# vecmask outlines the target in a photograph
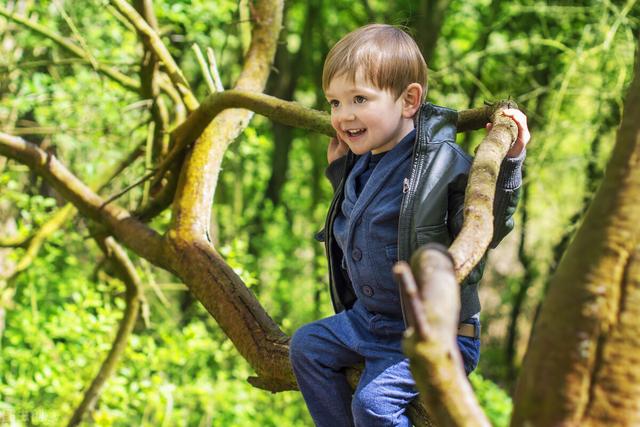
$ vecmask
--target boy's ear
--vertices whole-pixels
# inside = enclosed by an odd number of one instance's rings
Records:
[[[407,87],[402,95],[403,101],[403,116],[406,118],[412,118],[417,112],[422,102],[423,89],[421,85],[417,83],[410,83]]]

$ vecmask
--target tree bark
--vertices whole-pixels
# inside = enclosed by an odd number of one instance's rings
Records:
[[[507,381],[512,386],[516,380],[517,374],[517,355],[519,336],[518,321],[522,313],[528,291],[533,283],[536,276],[536,272],[532,257],[526,252],[528,217],[529,186],[526,182],[522,187],[522,198],[520,204],[521,217],[520,240],[518,248],[518,257],[524,270],[523,276],[519,284],[517,292],[512,296],[510,313],[505,346],[505,359],[507,371]],[[523,181],[526,181],[526,168],[523,168]]]
[[[629,87],[622,122],[618,131],[616,144],[602,184],[588,210],[583,223],[564,256],[552,280],[531,340],[517,388],[512,425],[599,425],[603,424],[636,425],[640,422],[640,373],[640,324],[636,321],[640,313],[640,223],[637,216],[640,211],[640,86],[640,59],[636,51],[635,78]]]
[[[403,261],[394,266],[394,272],[407,301],[408,321],[409,327],[404,335],[403,348],[411,363],[411,369],[422,399],[438,426],[476,426],[489,427],[490,424],[479,405],[463,370],[463,364],[456,340],[460,302],[453,260],[445,247],[440,245],[427,245],[418,249],[412,257],[411,268]]]
[[[464,220],[463,226],[459,234],[449,248],[449,252],[453,257],[457,282],[461,283],[476,265],[484,255],[493,237],[493,206],[495,194],[495,188],[502,161],[517,136],[517,128],[512,119],[500,115],[500,111],[505,108],[514,108],[516,103],[508,102],[496,104],[496,109],[492,116],[493,127],[479,146],[470,171],[468,183],[465,193]]]

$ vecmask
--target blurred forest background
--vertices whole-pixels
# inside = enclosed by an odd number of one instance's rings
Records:
[[[460,110],[480,106],[486,101],[514,98],[528,115],[533,138],[527,156],[523,194],[514,231],[492,254],[481,286],[483,350],[479,368],[470,378],[482,404],[495,425],[506,425],[511,409],[511,394],[536,311],[548,281],[600,180],[620,120],[624,91],[630,80],[640,8],[636,1],[583,0],[546,2],[534,0],[361,0],[289,0],[285,5],[284,26],[266,93],[328,112],[320,83],[323,60],[330,46],[349,31],[372,21],[403,25],[420,43],[430,68],[428,101]],[[13,420],[19,425],[60,425],[70,418],[111,347],[124,307],[124,285],[112,274],[81,216],[59,216],[66,202],[27,167],[0,156],[0,424]],[[142,47],[134,29],[107,1],[68,1],[4,0],[0,6],[0,131],[22,137],[56,154],[81,180],[95,184],[133,152],[126,167],[99,192],[105,197],[118,193],[147,173],[152,155],[146,144],[154,130],[150,104],[137,93],[98,72],[99,64],[113,68],[135,80],[139,79]],[[332,193],[325,176],[327,136],[277,125],[257,115],[226,153],[215,197],[211,238],[219,251],[287,334],[311,320],[331,314],[324,248],[312,238],[322,226]],[[87,422],[97,425],[312,426],[299,392],[270,393],[252,387],[246,380],[253,372],[215,322],[177,278],[130,253],[142,281],[144,296],[141,312],[125,352]],[[252,3],[246,0],[155,0],[159,32],[199,100],[212,91],[192,46],[213,50],[223,87],[230,88],[237,79],[250,38]],[[118,203],[134,211],[149,193],[141,184],[121,196]],[[458,142],[471,153],[485,132],[458,135]],[[52,38],[57,35],[80,47],[82,55],[73,55]],[[171,219],[168,209],[153,220],[152,227],[162,231]],[[39,24],[45,31],[37,31],[6,16],[16,14]]]

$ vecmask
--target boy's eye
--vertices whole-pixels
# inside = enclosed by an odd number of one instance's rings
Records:
[[[359,95],[354,97],[354,102],[358,104],[364,103],[366,100],[366,98],[362,96]]]
[[[329,103],[332,108],[337,108],[339,105],[339,101],[335,100],[330,100]]]

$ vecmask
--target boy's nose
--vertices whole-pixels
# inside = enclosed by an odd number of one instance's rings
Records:
[[[350,110],[348,110],[344,109],[346,110],[341,111],[339,117],[338,117],[340,121],[351,121],[355,120],[355,114]]]

